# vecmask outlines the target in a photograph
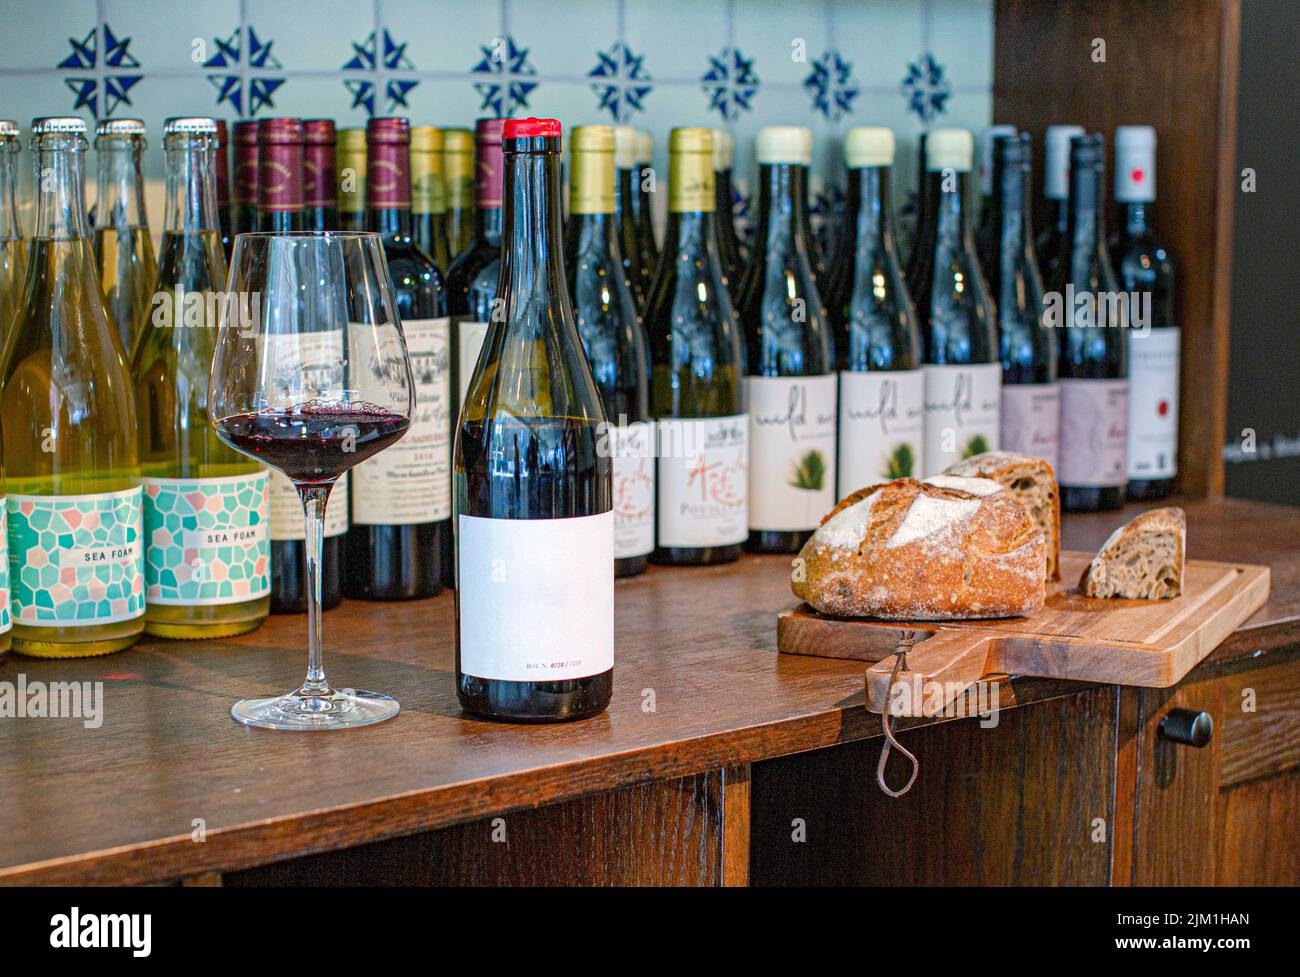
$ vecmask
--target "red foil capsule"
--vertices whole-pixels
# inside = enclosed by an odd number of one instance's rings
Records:
[[[367,152],[366,199],[368,210],[409,210],[411,206],[411,192],[409,158],[410,127],[407,118],[371,118],[367,125]]]
[[[216,123],[217,128],[215,162],[215,178],[217,203],[220,208],[225,208],[230,204],[228,149],[228,132],[225,120],[218,119]]]
[[[303,210],[303,192],[304,176],[303,153],[304,128],[301,119],[285,118],[262,119],[258,124],[258,210],[266,212],[294,212]]]
[[[476,173],[475,178],[476,206],[481,209],[500,209],[502,205],[503,163],[501,144],[506,119],[478,119],[475,130]]]
[[[336,133],[334,120],[324,119],[311,119],[304,122],[304,202],[307,207],[335,207],[337,203],[337,182],[335,178],[335,155]]]
[[[235,160],[233,197],[234,203],[253,205],[257,204],[258,168],[258,124],[254,120],[236,121],[234,128]]]

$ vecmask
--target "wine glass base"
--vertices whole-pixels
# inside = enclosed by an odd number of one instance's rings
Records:
[[[262,728],[299,731],[332,730],[365,726],[391,719],[399,712],[400,706],[397,700],[385,695],[366,691],[330,689],[323,693],[308,693],[301,689],[277,697],[241,700],[231,708],[232,717],[243,724]]]

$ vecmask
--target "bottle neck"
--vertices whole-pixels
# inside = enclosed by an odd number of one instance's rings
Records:
[[[389,205],[381,208],[371,209],[367,212],[367,228],[386,239],[397,239],[410,240],[413,235],[413,218],[409,208],[404,209],[393,205]]]
[[[1104,237],[1104,223],[1101,196],[1101,175],[1098,169],[1090,166],[1072,166],[1068,233],[1072,248],[1078,251],[1095,249]]]
[[[990,203],[993,223],[1003,250],[1022,251],[1029,241],[1031,230],[1028,174],[1021,164],[1004,165],[999,161],[992,188]]]
[[[140,140],[133,137],[125,138],[100,137],[97,147],[98,170],[96,208],[96,227],[127,228],[147,227],[144,207],[143,178],[140,163],[142,146]]]
[[[366,195],[368,215],[368,228],[387,239],[410,239],[412,235],[410,156],[408,144],[400,142],[377,142],[371,138],[368,144]]]
[[[715,213],[720,213],[728,215],[732,213],[733,190],[732,173],[730,169],[714,170],[715,190]],[[734,236],[734,226],[731,232]]]
[[[568,303],[562,259],[559,216],[560,186],[558,152],[506,152],[504,166],[505,197],[503,211],[501,281],[508,294],[507,321],[511,321],[516,310],[527,304],[544,311]]]
[[[1134,237],[1142,235],[1149,230],[1147,216],[1148,201],[1130,201],[1125,203],[1124,210],[1125,227],[1128,235]]]
[[[929,176],[935,212],[930,218],[935,224],[937,237],[941,239],[954,239],[967,248],[972,247],[969,211],[966,205],[970,173],[951,170],[931,171]]]
[[[218,230],[215,175],[213,171],[215,160],[215,153],[209,140],[172,136],[165,143],[166,169],[166,193],[164,211],[164,231],[169,234],[186,235]]]
[[[793,164],[761,164],[760,168],[759,235],[767,244],[766,250],[769,256],[789,242],[796,248],[808,252],[810,243],[803,236],[809,224],[807,209],[806,167]]]
[[[87,143],[81,136],[49,135],[39,138],[34,157],[36,212],[35,237],[54,240],[85,239],[89,234],[86,215],[84,187],[84,160]]]
[[[1068,230],[1070,208],[1068,198],[1048,198],[1047,205],[1051,222],[1062,234]]]
[[[856,245],[859,250],[864,246],[892,251],[895,247],[894,229],[890,190],[891,176],[889,166],[849,169],[847,194],[848,208],[846,227],[855,235]]]
[[[571,246],[575,249],[573,254],[592,254],[604,257],[612,256],[615,247],[616,235],[616,224],[613,212],[597,212],[591,213],[571,214],[569,220],[569,237],[566,241],[566,247]]]
[[[17,177],[19,153],[19,146],[16,139],[7,139],[0,142],[0,240],[14,240],[22,237],[17,207]]]
[[[476,238],[493,246],[499,246],[502,237],[503,213],[501,206],[495,207],[480,207],[475,210],[474,220],[475,234]]]

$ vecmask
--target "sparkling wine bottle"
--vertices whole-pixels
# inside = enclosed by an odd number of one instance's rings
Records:
[[[654,426],[649,417],[649,350],[619,255],[614,212],[615,179],[613,127],[597,125],[574,128],[571,137],[569,217],[565,237],[566,277],[578,329],[609,423],[604,436],[612,458],[615,576],[624,577],[644,572],[654,545]]]
[[[1066,249],[1069,222],[1070,146],[1073,136],[1084,134],[1084,129],[1077,125],[1054,125],[1047,128],[1044,139],[1043,186],[1047,212],[1044,225],[1035,242],[1035,248],[1044,282],[1051,282],[1057,277],[1059,264]]]
[[[1115,197],[1124,212],[1124,224],[1111,249],[1121,286],[1144,313],[1149,309],[1148,328],[1129,328],[1128,347],[1130,394],[1128,446],[1128,498],[1141,500],[1165,498],[1172,492],[1177,469],[1179,394],[1180,336],[1175,307],[1175,263],[1150,226],[1148,209],[1155,199],[1156,130],[1148,126],[1120,126],[1115,133]]]
[[[615,159],[617,175],[616,206],[617,237],[627,280],[639,310],[644,310],[650,286],[656,270],[654,265],[646,265],[642,251],[638,216],[641,204],[639,168],[636,161],[637,149],[636,130],[628,126],[615,126]]]
[[[336,141],[336,163],[338,186],[339,228],[344,231],[363,232],[366,227],[365,204],[366,157],[366,134],[363,128],[338,129]]]
[[[372,118],[367,125],[367,206],[370,230],[380,234],[416,383],[416,411],[406,435],[395,446],[351,470],[352,526],[348,533],[345,592],[349,597],[374,600],[403,600],[430,596],[441,590],[444,564],[451,559],[449,321],[442,276],[430,257],[417,247],[412,236],[409,122],[404,118]],[[353,364],[352,369],[383,370],[384,364]]]
[[[87,225],[84,191],[85,123],[79,118],[43,118],[32,121],[37,216],[23,296],[0,361],[8,542],[14,571],[10,578],[14,650],[39,657],[80,657],[112,652],[134,644],[143,628],[145,611],[141,512],[135,407],[123,344],[103,300]]]
[[[304,178],[304,229],[311,231],[329,231],[340,230],[338,206],[338,185],[336,177],[336,133],[333,119],[310,119],[304,121],[304,145],[303,156]]]
[[[217,214],[221,235],[222,250],[227,262],[231,253],[235,233],[233,213],[230,194],[230,173],[228,149],[229,135],[225,120],[215,119],[217,129],[213,167],[215,171]]]
[[[253,120],[238,120],[233,126],[234,160],[231,213],[232,231],[232,242],[235,235],[256,230],[258,222],[258,123]]]
[[[734,140],[729,131],[716,128],[712,130],[713,140],[713,161],[715,185],[715,212],[714,221],[718,234],[719,254],[729,289],[738,289],[742,267],[740,249],[732,216],[734,192],[732,177],[734,154]]]
[[[23,237],[17,206],[17,177],[20,148],[18,123],[0,119],[0,346],[1,350],[22,296],[27,262],[27,244]]]
[[[576,327],[565,284],[560,239],[560,124],[554,120],[508,120],[503,133],[505,199],[500,294],[503,315],[493,320],[461,414],[455,449],[457,509],[457,692],[463,708],[482,716],[528,722],[560,721],[592,716],[606,709],[612,690],[614,639],[613,523],[610,458],[599,442],[605,415]]]
[[[756,244],[741,285],[737,307],[747,341],[747,397],[749,413],[749,545],[756,552],[796,553],[835,502],[837,394],[832,330],[814,277],[806,216],[807,196],[807,140],[799,127],[771,126],[760,129],[757,141],[760,195]]]
[[[477,135],[466,129],[443,129],[443,169],[447,195],[447,235],[449,252],[455,261],[470,245],[475,233],[476,188],[479,181],[475,170]]]
[[[215,198],[216,123],[209,118],[172,118],[165,123],[166,191],[163,238],[151,312],[142,330],[131,365],[138,413],[138,441],[142,473],[147,633],[170,638],[211,638],[240,634],[256,628],[269,612],[270,590],[268,471],[218,440],[208,414],[208,387],[226,271]]]
[[[1046,298],[1045,321],[1058,330],[1061,401],[1061,439],[1059,475],[1062,508],[1070,512],[1120,508],[1123,504],[1127,479],[1128,413],[1129,392],[1125,316],[1114,309],[1122,295],[1109,258],[1104,231],[1104,139],[1098,134],[1076,136],[1071,140],[1069,218],[1066,246]]]
[[[919,232],[907,283],[917,311],[925,353],[925,442],[922,475],[937,475],[957,459],[999,448],[1001,376],[994,307],[975,251],[969,218],[968,183],[972,165],[973,139],[968,129],[935,129],[927,134],[927,190],[932,206]]]
[[[430,126],[419,126],[411,129],[411,158],[412,208],[415,240],[418,247],[433,260],[439,271],[445,275],[451,263],[446,231],[446,191],[443,176],[443,135],[441,130]]]
[[[1056,334],[1043,324],[1043,286],[1032,241],[1030,207],[1031,142],[1027,132],[998,135],[992,142],[990,170],[991,191],[977,243],[979,255],[995,302],[1003,380],[999,447],[1046,460],[1055,470],[1059,464],[1060,390],[1057,380]]]
[[[712,162],[712,131],[704,128],[678,128],[671,132],[669,143],[669,199],[665,249],[647,304],[645,323],[652,351],[651,413],[658,429],[655,562],[680,565],[718,564],[738,560],[748,533],[748,418],[745,407],[742,339],[718,253]]]
[[[151,291],[156,272],[156,263],[145,210],[141,157],[146,145],[144,123],[137,119],[108,119],[96,124],[96,145],[98,165],[97,194],[95,206],[94,248],[101,283],[110,312],[128,355],[151,305]]]
[[[890,186],[895,144],[892,130],[881,128],[853,128],[846,134],[844,149],[848,173],[846,212],[828,275],[828,308],[836,336],[839,383],[838,498],[883,479],[917,476],[923,446],[924,420],[924,378],[921,368],[921,342],[915,311],[901,271],[896,242]]]

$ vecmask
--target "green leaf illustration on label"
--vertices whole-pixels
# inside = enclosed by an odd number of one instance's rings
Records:
[[[903,442],[897,445],[887,457],[886,464],[883,474],[885,478],[892,479],[912,476],[914,472],[915,457],[910,443]]]
[[[812,491],[820,491],[823,487],[827,469],[825,458],[820,451],[812,450],[804,454],[795,466],[793,476],[788,484],[795,488]]]
[[[987,452],[991,450],[987,440],[981,435],[976,435],[969,440],[963,450],[962,458],[969,458],[979,454]]]

